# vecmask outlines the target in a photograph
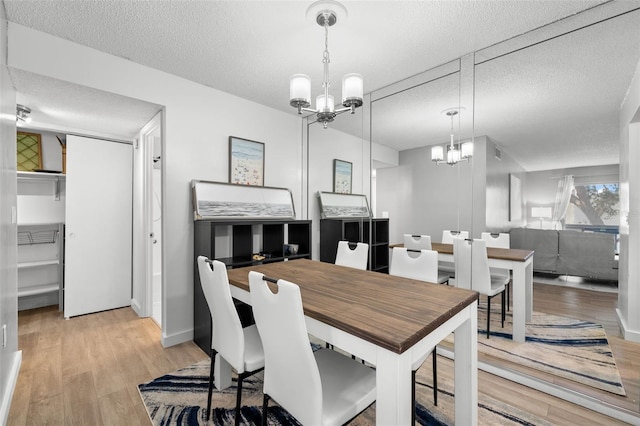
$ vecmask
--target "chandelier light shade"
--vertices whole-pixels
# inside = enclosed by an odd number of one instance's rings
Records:
[[[463,160],[467,161],[473,156],[473,142],[470,141],[454,143],[455,136],[453,122],[454,118],[459,112],[460,108],[452,108],[444,111],[445,114],[451,118],[451,127],[450,140],[448,144],[444,146],[438,145],[432,147],[431,152],[431,160],[435,162],[438,165],[446,161],[446,163],[452,166]],[[446,149],[446,159],[445,156],[445,147]]]
[[[310,112],[315,114],[318,122],[322,123],[324,128],[328,128],[328,123],[332,122],[337,115],[348,111],[352,114],[356,113],[355,109],[363,104],[363,80],[362,75],[355,73],[346,74],[342,80],[342,100],[341,107],[336,109],[333,96],[329,94],[330,81],[329,76],[329,68],[330,58],[328,48],[328,28],[337,22],[337,10],[346,16],[346,9],[340,3],[333,1],[319,1],[311,5],[307,11],[307,15],[314,14],[317,23],[325,29],[325,48],[323,55],[324,72],[322,85],[323,93],[316,97],[315,109],[311,109],[311,79],[305,74],[294,74],[290,80],[290,105],[298,110],[298,114],[305,112]]]

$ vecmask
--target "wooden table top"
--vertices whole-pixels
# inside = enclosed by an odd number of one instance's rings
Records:
[[[285,261],[228,270],[230,284],[249,291],[248,272],[253,269],[275,279],[284,279],[300,286],[305,315],[378,345],[398,354],[402,353],[463,309],[478,299],[478,292],[398,277],[376,272],[365,271],[307,259]]]
[[[489,258],[523,262],[530,258],[530,257],[534,255],[534,250],[510,249],[487,247],[487,255]],[[445,254],[449,254],[453,255],[453,244],[436,243],[432,242],[432,250]],[[390,248],[399,247],[404,247],[403,242],[398,244],[389,245]]]

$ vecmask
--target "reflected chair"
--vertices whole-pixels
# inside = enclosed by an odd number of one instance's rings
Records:
[[[274,280],[252,270],[249,274],[250,291],[255,321],[263,341],[265,355],[262,424],[267,425],[268,400],[272,399],[304,425],[340,425],[349,421],[372,404],[376,397],[376,371],[335,351],[324,349],[312,350],[307,332],[299,285],[283,280]],[[277,293],[271,290],[270,285],[277,287]]]
[[[468,239],[469,235],[468,231],[443,230],[441,242],[444,244],[453,244],[455,239]],[[450,277],[455,278],[455,265],[449,262],[440,262],[439,269],[441,273],[449,274]]]
[[[213,325],[212,329],[211,360],[206,420],[210,415],[214,374],[215,358],[217,353],[237,371],[237,389],[235,419],[236,426],[240,423],[241,396],[243,379],[264,369],[264,354],[261,340],[255,325],[243,328],[233,302],[225,264],[216,260],[212,261],[203,256],[198,256],[197,261],[202,288],[209,307]]]
[[[411,251],[417,250],[418,251],[423,249],[428,250],[432,250],[431,237],[427,235],[420,235],[404,234],[403,237],[404,247]],[[447,272],[442,272],[438,271],[437,281],[430,281],[435,282],[442,284],[449,284],[450,274]]]
[[[363,270],[367,270],[368,252],[369,244],[358,242],[353,250],[350,247],[348,241],[339,241],[337,249],[335,264],[359,269]]]
[[[510,249],[510,234],[506,233],[497,233],[481,232],[481,239],[485,240],[487,247]],[[491,276],[495,278],[508,278],[508,281],[505,287],[506,291],[506,308],[508,312],[510,309],[510,296],[511,278],[509,269],[494,268],[490,268]]]
[[[454,251],[456,270],[456,275],[461,281],[456,280],[456,284],[462,287],[477,291],[482,295],[487,296],[487,338],[490,338],[490,327],[491,299],[498,294],[502,294],[501,305],[501,313],[502,327],[504,327],[505,315],[505,279],[495,278],[491,277],[486,248],[486,241],[479,239],[470,240],[467,239],[454,242]]]
[[[438,252],[423,249],[418,252],[406,248],[394,247],[392,256],[389,273],[391,275],[428,282],[435,283],[438,277]],[[412,364],[412,424],[415,424],[415,380],[416,372],[429,354],[425,355]],[[433,382],[433,389],[434,405],[437,405],[437,357],[435,347],[432,356]]]

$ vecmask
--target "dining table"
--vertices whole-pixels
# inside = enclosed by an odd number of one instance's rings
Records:
[[[521,343],[525,342],[526,322],[531,320],[533,308],[533,266],[534,250],[528,250],[487,247],[488,264],[492,268],[507,269],[511,271],[513,303],[512,308],[512,318],[513,325],[512,340]],[[431,242],[432,250],[437,251],[439,262],[454,263],[453,244]],[[404,247],[404,243],[390,245],[389,248]]]
[[[248,271],[257,271],[272,279],[283,279],[297,284],[300,288],[307,330],[309,334],[364,361],[376,369],[376,401],[375,405],[376,425],[410,425],[412,416],[412,364],[433,351],[438,343],[454,331],[454,414],[456,424],[477,425],[478,386],[477,363],[477,308],[479,292],[393,276],[383,273],[357,269],[308,259],[297,259],[281,262],[266,263],[227,270],[232,297],[251,305]],[[231,383],[231,367],[220,358],[216,363],[216,385],[220,390]]]

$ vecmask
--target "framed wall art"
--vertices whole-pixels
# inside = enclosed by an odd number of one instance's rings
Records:
[[[320,203],[320,211],[322,219],[333,218],[371,217],[371,212],[369,208],[366,196],[362,194],[344,194],[332,192],[325,192],[319,191],[318,195]]]
[[[17,171],[37,171],[42,169],[42,153],[41,136],[40,134],[18,131],[17,134]]]
[[[347,194],[351,194],[352,190],[352,164],[353,163],[337,159],[334,159],[333,169],[333,192]]]
[[[196,180],[191,180],[194,215],[194,220],[211,219],[295,219],[295,212],[291,192],[285,188],[267,187],[263,186],[239,185],[227,183]]]
[[[229,182],[235,184],[259,186],[264,186],[264,161],[265,147],[264,143],[253,141],[232,136],[229,136]]]

